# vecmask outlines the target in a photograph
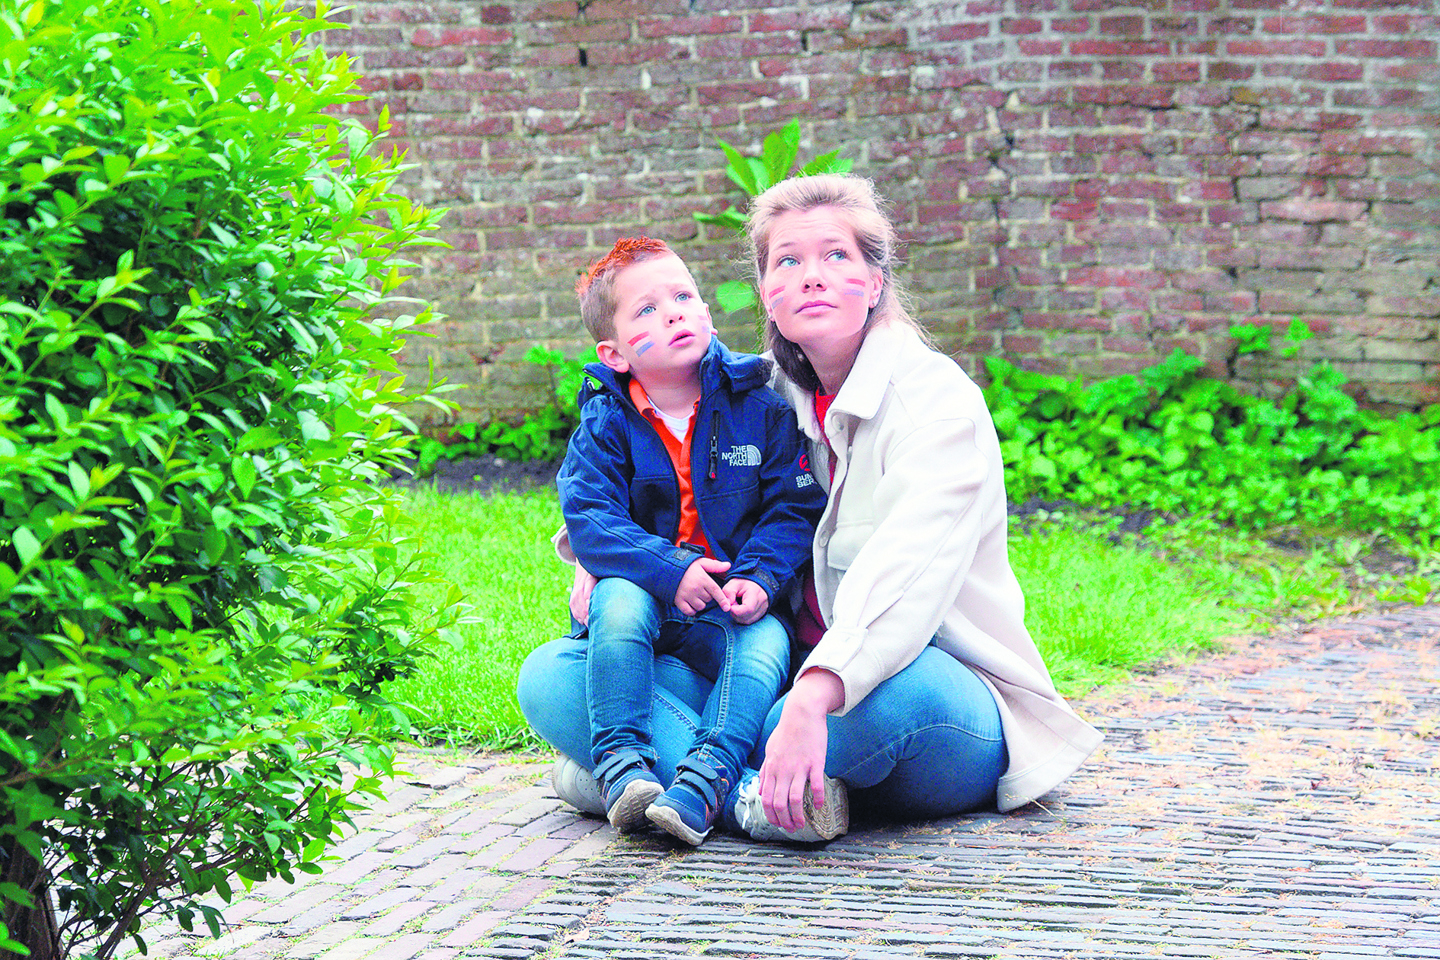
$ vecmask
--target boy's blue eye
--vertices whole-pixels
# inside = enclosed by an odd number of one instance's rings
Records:
[[[683,292],[677,293],[676,300],[687,301],[692,298],[689,293]]]
[[[652,313],[655,309],[653,305],[647,305],[642,307],[638,313],[639,316],[644,316]]]

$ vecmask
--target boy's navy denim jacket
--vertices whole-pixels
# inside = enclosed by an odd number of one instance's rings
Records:
[[[814,529],[825,504],[825,493],[810,473],[793,408],[768,386],[769,362],[757,356],[732,353],[715,337],[700,366],[702,392],[691,438],[692,487],[699,521],[715,557],[732,565],[719,580],[743,576],[764,588],[775,611],[782,593],[811,555]],[[579,562],[596,577],[621,577],[644,588],[666,606],[671,605],[684,572],[699,555],[693,547],[675,545],[679,520],[679,480],[658,433],[628,397],[628,379],[600,363],[586,365],[589,378],[579,394],[580,419],[556,481],[569,542]]]

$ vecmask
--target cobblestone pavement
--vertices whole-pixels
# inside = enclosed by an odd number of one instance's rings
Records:
[[[338,850],[324,876],[261,886],[225,910],[231,926],[221,940],[150,930],[151,956],[419,960],[482,957],[920,957],[1127,958],[1131,957],[1440,958],[1440,608],[1428,607],[1310,626],[1295,634],[1239,640],[1226,652],[1085,699],[1077,707],[1108,734],[1103,750],[1059,791],[1016,814],[972,816],[911,825],[862,824],[847,837],[820,848],[765,846],[718,835],[695,851],[654,836],[617,839],[608,825],[572,814],[548,793],[545,761],[418,753],[408,756],[411,774]]]

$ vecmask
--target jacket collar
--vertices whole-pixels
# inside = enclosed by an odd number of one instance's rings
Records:
[[[770,363],[757,355],[732,353],[716,336],[712,337],[710,346],[700,365],[702,394],[710,394],[725,381],[731,393],[745,392],[765,385],[769,377]],[[596,393],[611,392],[628,402],[628,374],[623,377],[602,363],[596,362],[585,365],[587,379],[581,390],[580,404]],[[591,382],[599,384],[598,390]]]
[[[883,322],[875,324],[865,335],[853,365],[831,407],[832,410],[866,420],[873,418],[879,409],[894,373],[895,364],[900,353],[915,335],[904,324]]]
[[[830,408],[831,412],[868,420],[876,415],[892,378],[899,354],[916,336],[905,324],[881,322],[872,327],[866,334],[850,372]],[[809,438],[817,442],[822,439],[821,427],[816,420],[813,394],[804,390],[784,376],[777,366],[772,379],[772,386],[781,391],[797,411],[799,424]]]

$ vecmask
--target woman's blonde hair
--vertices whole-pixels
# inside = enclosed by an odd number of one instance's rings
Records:
[[[751,261],[757,290],[762,290],[774,221],[783,213],[808,211],[820,207],[834,207],[851,229],[864,261],[883,275],[879,299],[866,318],[866,330],[879,322],[899,322],[912,326],[928,343],[929,337],[909,313],[907,296],[896,280],[897,238],[895,226],[883,209],[883,202],[869,179],[846,174],[827,174],[789,178],[765,190],[752,201],[747,228]],[[799,347],[780,333],[773,319],[767,315],[765,325],[766,344],[784,373],[804,390],[819,389],[819,378]]]

